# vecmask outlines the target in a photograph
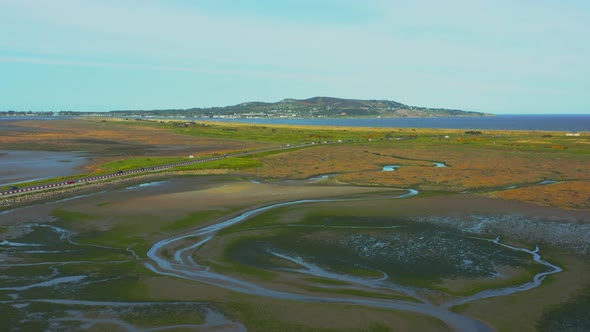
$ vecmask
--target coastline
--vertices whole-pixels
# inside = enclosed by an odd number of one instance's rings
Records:
[[[357,127],[380,128],[404,128],[461,129],[501,130],[562,132],[577,132],[586,133],[590,132],[590,114],[491,114],[478,116],[430,117],[317,117],[313,118],[297,117],[281,118],[263,117],[199,117],[181,116],[171,117],[149,116],[129,116],[127,119],[152,120],[185,121],[232,122],[254,124],[295,125],[318,126]],[[108,116],[106,112],[102,114],[95,113],[81,116],[59,116],[45,117],[41,116],[13,117],[0,116],[0,121],[53,120],[83,118],[97,118],[106,120],[125,119],[125,116]]]

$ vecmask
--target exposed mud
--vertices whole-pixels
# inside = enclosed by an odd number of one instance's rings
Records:
[[[388,308],[424,314],[440,319],[457,330],[468,331],[488,331],[486,326],[474,320],[428,304],[403,301],[397,301],[365,300],[349,298],[336,298],[307,295],[276,290],[211,271],[208,267],[197,264],[192,257],[197,249],[212,239],[217,231],[243,221],[256,214],[278,207],[296,204],[302,204],[318,202],[323,202],[327,200],[302,200],[275,204],[251,210],[222,222],[215,224],[184,234],[159,241],[148,251],[148,256],[154,263],[146,263],[146,267],[159,274],[173,276],[195,281],[202,282],[243,293],[280,299],[307,302],[324,302],[357,304],[382,308]],[[417,195],[418,191],[411,190],[407,193],[396,197],[401,198]],[[169,258],[163,253],[170,250],[174,252],[173,259]],[[187,246],[183,247],[188,239],[194,239]]]

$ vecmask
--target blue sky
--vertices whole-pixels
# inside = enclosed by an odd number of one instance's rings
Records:
[[[161,0],[0,0],[0,110],[61,110],[106,111],[116,109],[149,109],[223,106],[248,101],[276,101],[286,98],[307,98],[315,96],[367,99],[389,99],[412,105],[452,108],[498,113],[590,113],[590,0],[499,0],[491,1],[469,0],[363,0]]]

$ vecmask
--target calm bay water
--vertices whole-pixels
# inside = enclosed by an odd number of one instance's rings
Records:
[[[234,118],[230,119],[218,118],[175,118],[179,120],[191,120],[237,122],[263,124],[281,124],[304,125],[331,126],[362,127],[397,128],[433,128],[466,129],[511,130],[569,131],[574,132],[590,132],[590,114],[541,114],[535,115],[527,114],[525,115],[499,115],[488,117],[456,117],[434,118],[344,118],[337,119],[333,118],[292,119],[286,118]],[[1,130],[17,129],[13,126],[3,126],[2,122],[7,121],[40,120],[54,120],[72,117],[0,117],[0,136],[2,136]]]
[[[337,119],[320,118],[316,119],[199,119],[206,120],[253,123],[262,124],[280,124],[357,127],[400,128],[438,128],[461,129],[518,130],[563,131],[583,132],[590,131],[590,114],[562,115],[555,115],[499,115],[491,117],[460,117],[438,118],[369,118],[353,119],[349,118]]]

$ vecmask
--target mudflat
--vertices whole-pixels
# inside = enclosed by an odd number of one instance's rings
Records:
[[[0,186],[31,181],[54,178],[58,177],[83,173],[83,169],[84,165],[89,164],[88,158],[84,153],[74,152],[33,151],[24,150],[0,150],[0,163],[2,167],[0,171]]]

